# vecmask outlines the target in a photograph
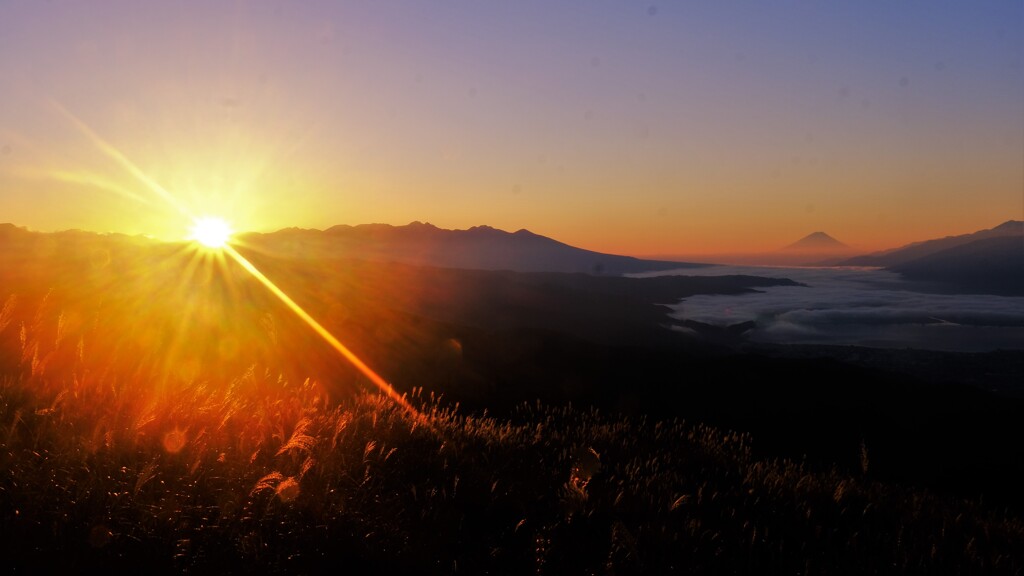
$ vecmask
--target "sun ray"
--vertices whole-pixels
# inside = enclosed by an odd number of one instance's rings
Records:
[[[180,213],[190,218],[194,218],[181,202],[162,186],[151,178],[115,147],[98,135],[86,124],[57,101],[51,97],[50,104],[61,113],[103,153],[112,159],[133,176],[148,187],[151,191],[169,204]]]
[[[101,176],[96,174],[85,172],[75,172],[59,170],[54,170],[49,172],[39,174],[36,178],[50,178],[57,181],[89,186],[115,194],[146,205],[152,205],[155,203],[151,199],[143,196]]]
[[[332,333],[325,328],[260,271],[247,259],[228,244],[223,247],[224,251],[262,284],[279,299],[333,348],[365,376],[382,392],[407,411],[418,420],[423,420],[422,415],[382,377],[335,337]]]

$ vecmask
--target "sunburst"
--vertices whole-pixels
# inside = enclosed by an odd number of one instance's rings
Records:
[[[206,247],[214,249],[223,249],[229,242],[233,231],[231,227],[224,219],[216,217],[202,217],[195,220],[191,228],[189,238],[197,242]]]

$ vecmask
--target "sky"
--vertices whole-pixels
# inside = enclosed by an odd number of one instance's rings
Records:
[[[322,229],[337,224],[429,222],[453,230],[484,224],[511,231],[523,228],[590,250],[637,255],[742,253],[776,249],[820,229],[864,252],[996,226],[1007,219],[1024,219],[1024,1],[656,2],[535,0],[497,1],[72,1],[0,0],[0,220],[42,231],[77,229],[182,238],[193,215],[225,216],[237,230]]]

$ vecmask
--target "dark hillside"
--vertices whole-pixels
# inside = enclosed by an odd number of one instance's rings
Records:
[[[1024,296],[1024,235],[987,238],[966,243],[892,266],[891,270],[901,273],[907,279],[930,284],[941,290],[962,293],[984,293],[1017,296]]]
[[[983,239],[1013,236],[1019,237],[1024,236],[1024,222],[1017,220],[1010,220],[990,229],[981,230],[973,233],[958,235],[912,243],[901,247],[870,254],[853,257],[840,264],[849,266],[868,266],[893,267],[949,249]]]

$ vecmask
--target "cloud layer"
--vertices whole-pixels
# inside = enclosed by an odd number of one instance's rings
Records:
[[[876,269],[723,267],[676,272],[691,275],[745,274],[789,278],[807,285],[803,287],[770,287],[758,293],[735,295],[707,295],[690,297],[673,306],[676,317],[722,326],[754,319],[758,326],[749,336],[754,341],[781,343],[820,343],[967,351],[982,351],[998,349],[1024,349],[1024,298],[989,295],[923,293],[914,290],[896,274]]]

